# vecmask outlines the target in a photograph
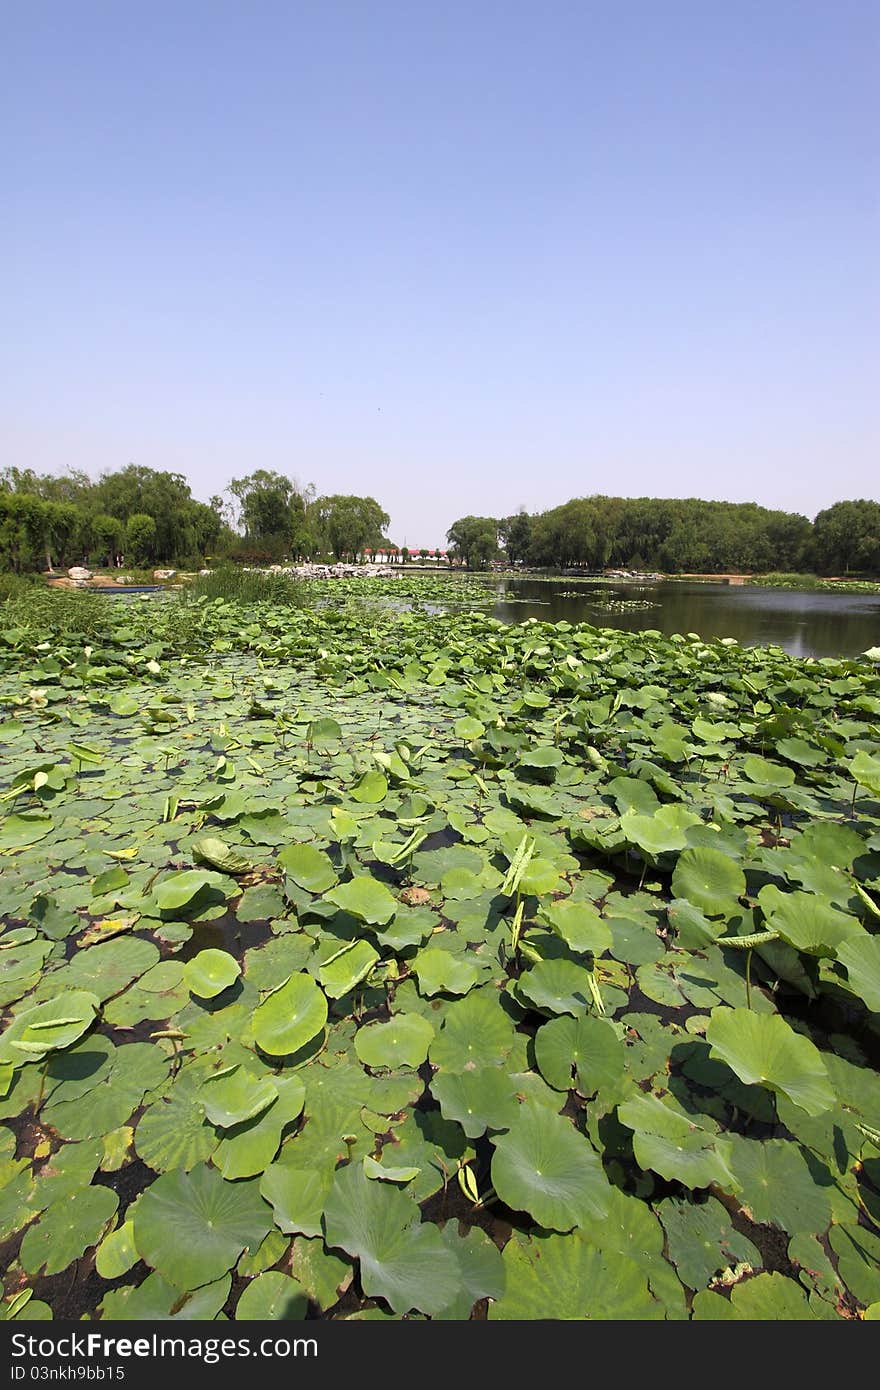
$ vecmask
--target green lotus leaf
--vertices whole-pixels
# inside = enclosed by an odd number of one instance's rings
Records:
[[[711,1046],[711,1055],[724,1061],[745,1084],[762,1084],[783,1095],[812,1115],[818,1115],[834,1106],[835,1099],[821,1055],[811,1040],[796,1032],[779,1014],[759,1014],[747,1009],[715,1008],[706,1029],[706,1038]]]
[[[259,1275],[242,1291],[235,1309],[235,1320],[261,1321],[302,1320],[306,1318],[309,1301],[307,1292],[296,1279],[279,1271],[270,1271]]]
[[[790,1233],[824,1233],[831,1220],[832,1212],[830,1193],[832,1178],[828,1173],[828,1186],[824,1187],[809,1165],[799,1146],[789,1141],[768,1139],[759,1142],[733,1135],[731,1166],[740,1186],[739,1201],[757,1223],[778,1226]]]
[[[377,771],[370,771],[365,773],[351,790],[350,794],[355,801],[366,804],[377,804],[383,801],[388,792],[388,780],[383,774]]]
[[[767,928],[776,931],[783,940],[796,949],[816,956],[833,956],[842,942],[852,937],[865,935],[859,920],[836,909],[813,894],[797,891],[783,893],[774,885],[767,885],[759,891],[758,900],[766,919]]]
[[[471,716],[464,716],[457,720],[454,726],[455,736],[465,742],[470,742],[482,737],[486,732],[484,724],[479,720]]]
[[[253,1177],[264,1172],[276,1156],[281,1145],[284,1128],[301,1114],[305,1098],[305,1087],[297,1075],[276,1077],[277,1098],[257,1116],[226,1129],[213,1156],[213,1162],[227,1180]]]
[[[102,1003],[108,1000],[156,965],[160,958],[158,948],[152,943],[138,938],[118,937],[76,953],[65,967],[63,978],[66,987],[86,990],[98,996]],[[48,991],[53,983],[51,975],[47,975],[41,983],[40,994]]]
[[[564,756],[559,748],[549,745],[541,745],[528,750],[520,755],[519,762],[521,766],[543,770],[548,769],[556,769],[564,764]]]
[[[710,917],[728,915],[736,906],[746,887],[745,876],[740,866],[722,851],[709,848],[688,848],[679,856],[672,878],[672,897],[685,899]]]
[[[299,843],[282,848],[276,859],[291,879],[301,887],[315,894],[323,893],[337,882],[337,874],[327,854],[309,843]]]
[[[459,1236],[456,1222],[448,1221],[441,1232],[444,1243],[456,1262],[458,1269],[458,1290],[452,1302],[434,1317],[444,1320],[468,1320],[476,1302],[485,1298],[497,1300],[503,1296],[506,1285],[505,1269],[501,1253],[486,1233],[474,1226],[463,1236]]]
[[[201,998],[211,999],[224,992],[238,979],[241,973],[241,967],[231,954],[211,947],[200,952],[185,963],[184,982],[191,993]]]
[[[841,1224],[831,1226],[828,1237],[831,1250],[835,1253],[839,1273],[847,1287],[860,1303],[869,1304],[880,1300],[880,1238],[871,1230],[857,1224]]]
[[[755,755],[750,755],[744,759],[743,769],[746,777],[754,783],[769,787],[780,788],[792,786],[795,781],[795,773],[788,767]]]
[[[779,739],[776,744],[776,751],[788,760],[805,767],[817,767],[828,759],[821,751],[801,738],[792,737]]]
[[[419,1067],[425,1060],[435,1035],[434,1027],[429,1021],[415,1014],[401,1013],[393,1015],[388,1023],[373,1023],[358,1029],[354,1039],[355,1052],[364,1065],[373,1068]]]
[[[240,1065],[235,1065],[207,1079],[200,1088],[198,1095],[207,1117],[213,1125],[223,1128],[229,1128],[254,1118],[267,1109],[278,1098],[278,1090],[271,1078],[257,1075]]]
[[[332,889],[324,895],[324,901],[332,902],[343,911],[349,913],[369,925],[383,926],[390,921],[396,911],[397,903],[385,885],[369,875],[358,875]]]
[[[198,1098],[199,1084],[181,1074],[176,1081],[169,1095],[163,1096],[145,1109],[135,1129],[135,1148],[140,1158],[156,1172],[165,1172],[179,1168],[188,1171],[208,1160],[217,1148],[218,1136],[206,1119],[204,1110]]]
[[[615,1090],[622,1082],[627,1068],[624,1047],[611,1022],[590,1016],[575,1017],[558,1017],[542,1026],[536,1034],[534,1044],[536,1061],[542,1076],[555,1090],[568,1091],[574,1084],[581,1095],[591,1096],[601,1089]]]
[[[676,1111],[652,1095],[640,1095],[618,1106],[618,1116],[621,1123],[634,1131],[633,1148],[637,1162],[645,1171],[652,1170],[669,1180],[675,1180],[692,1189],[707,1187],[714,1183],[725,1192],[735,1192],[738,1185],[730,1167],[730,1141],[706,1130],[694,1120]]]
[[[336,720],[330,717],[319,717],[308,724],[307,737],[310,744],[316,747],[322,747],[342,740],[342,729]]]
[[[714,1319],[787,1321],[796,1320],[813,1320],[816,1315],[811,1311],[806,1294],[799,1284],[778,1272],[760,1274],[732,1287],[729,1304],[721,1295],[709,1292],[698,1293],[694,1301],[694,1315],[695,1320]]]
[[[630,844],[635,845],[652,859],[663,853],[682,850],[687,846],[686,832],[691,826],[701,823],[699,817],[678,804],[661,805],[652,815],[642,815],[635,811],[626,811],[620,818],[620,830]]]
[[[252,1278],[276,1265],[289,1254],[291,1241],[278,1230],[273,1229],[264,1239],[256,1251],[243,1253],[236,1266],[236,1273],[243,1278]]]
[[[133,1222],[128,1218],[124,1223],[104,1237],[96,1252],[95,1264],[98,1273],[103,1279],[112,1280],[119,1278],[137,1263],[139,1256],[134,1244],[133,1233]]]
[[[193,841],[191,848],[193,856],[196,860],[207,864],[218,871],[231,875],[244,873],[252,867],[251,861],[234,848],[221,839],[210,836],[203,836]]]
[[[391,1166],[375,1160],[369,1156],[365,1156],[362,1162],[364,1174],[368,1179],[405,1184],[410,1182],[419,1175],[421,1169],[416,1166]]]
[[[384,1298],[396,1313],[404,1313],[414,1308],[435,1315],[452,1302],[459,1290],[458,1264],[435,1226],[420,1223],[420,1210],[414,1201],[404,1192],[387,1183],[370,1182],[360,1165],[351,1163],[337,1171],[324,1211],[325,1240],[329,1247],[341,1249],[359,1260],[361,1284],[366,1296]]]
[[[849,772],[859,785],[865,788],[875,796],[880,796],[880,757],[871,755],[860,749],[856,754],[849,766]]]
[[[363,940],[348,943],[320,966],[318,974],[321,985],[328,996],[334,999],[343,997],[366,978],[380,959],[379,953]]]
[[[880,1013],[880,939],[864,934],[847,940],[837,949],[837,959],[847,970],[847,981],[849,989],[864,1001],[868,1009],[875,1013]]]
[[[727,1209],[715,1197],[710,1196],[700,1202],[669,1198],[660,1203],[657,1209],[666,1232],[668,1256],[675,1266],[682,1281],[693,1290],[703,1289],[714,1276],[742,1262],[758,1270],[762,1264],[760,1252],[749,1240],[734,1229]]]
[[[142,1193],[134,1216],[134,1240],[141,1259],[183,1290],[194,1289],[222,1277],[235,1264],[244,1249],[255,1250],[271,1228],[271,1215],[254,1182],[229,1183],[208,1165],[198,1165],[188,1173],[179,1170],[162,1174]]]
[[[513,1023],[503,1007],[496,991],[489,989],[474,990],[465,998],[450,1005],[444,1015],[441,1030],[430,1046],[429,1059],[433,1067],[450,1071],[463,1071],[479,1065],[502,1066],[513,1048],[516,1038]]]
[[[439,993],[463,995],[469,991],[480,977],[481,969],[468,958],[462,958],[438,947],[429,946],[419,951],[412,963],[412,969],[418,978],[420,994],[429,998]]]
[[[0,849],[17,849],[34,844],[48,835],[53,826],[53,817],[48,813],[34,810],[13,813],[4,818],[0,825]]]
[[[284,1056],[296,1052],[321,1033],[327,1021],[328,1009],[326,997],[311,977],[302,971],[294,974],[259,1004],[253,1015],[253,1036],[260,1049],[271,1056]]]
[[[431,1083],[431,1089],[445,1119],[457,1121],[469,1138],[476,1138],[485,1133],[487,1129],[502,1130],[509,1128],[516,1120],[519,1112],[516,1084],[506,1072],[490,1067],[479,1067],[473,1071],[451,1072],[437,1072]]]
[[[553,861],[544,857],[538,856],[529,860],[522,873],[519,883],[519,891],[524,895],[533,895],[540,896],[561,891],[565,886],[560,870]]]
[[[527,1102],[520,1107],[519,1114],[507,1133],[496,1137],[491,1169],[492,1183],[499,1197],[514,1211],[526,1211],[543,1227],[563,1232],[601,1219],[608,1211],[608,1183],[598,1156],[588,1141],[574,1129],[571,1123],[543,1106]]]
[[[321,1219],[333,1179],[332,1169],[300,1168],[284,1162],[276,1162],[266,1168],[260,1182],[260,1193],[273,1208],[275,1224],[285,1234],[300,1233],[308,1238],[322,1234]]]
[[[322,1311],[336,1303],[351,1282],[354,1271],[353,1264],[326,1250],[323,1239],[299,1237],[293,1244],[290,1260],[290,1267],[293,1275],[307,1291],[310,1297]]]
[[[27,1231],[21,1245],[19,1261],[26,1273],[36,1276],[41,1270],[47,1275],[57,1274],[81,1256],[88,1247],[98,1244],[108,1223],[116,1212],[120,1199],[108,1187],[96,1186],[77,1191],[75,1201],[56,1201]]]
[[[186,1321],[210,1321],[215,1320],[228,1299],[232,1283],[230,1274],[191,1292],[184,1292],[157,1272],[152,1272],[138,1287],[124,1286],[106,1294],[101,1305],[102,1321],[150,1321],[163,1320]]]
[[[556,901],[541,906],[540,916],[571,950],[579,954],[592,954],[598,956],[612,947],[612,933],[609,924],[602,920],[598,911],[591,903],[580,901]]]
[[[724,721],[710,722],[698,717],[692,723],[693,732],[702,742],[721,742],[731,739],[739,739],[742,735],[742,730],[739,724]]]
[[[516,1321],[553,1319],[571,1321],[594,1320],[631,1320],[662,1319],[663,1307],[652,1295],[646,1271],[634,1260],[612,1250],[603,1250],[587,1242],[580,1230],[567,1235],[540,1234],[528,1239],[514,1235],[507,1243],[502,1254],[507,1286],[502,1297],[489,1307],[489,1319]]]
[[[236,890],[223,875],[206,870],[190,869],[171,873],[158,880],[151,891],[161,912],[179,912],[190,905],[196,897],[205,890],[212,890],[218,898],[226,899]]]
[[[17,1014],[0,1038],[0,1063],[7,1063],[16,1068],[31,1062],[39,1061],[49,1053],[69,1046],[77,1041],[93,1023],[99,1008],[99,999],[95,994],[80,990],[71,990],[57,995],[51,1000]]]
[[[88,1091],[87,1103],[67,1097],[64,1087],[56,1088],[44,1106],[43,1117],[50,1126],[66,1138],[77,1141],[106,1135],[126,1122],[140,1104],[146,1092],[157,1088],[166,1080],[169,1064],[168,1058],[157,1048],[150,1043],[132,1043],[115,1049],[107,1068],[96,1086]]]
[[[515,992],[517,996],[542,1012],[553,1014],[570,1014],[576,1016],[584,1014],[589,1006],[591,997],[585,968],[566,959],[550,959],[539,962],[529,970],[522,973],[518,979]]]

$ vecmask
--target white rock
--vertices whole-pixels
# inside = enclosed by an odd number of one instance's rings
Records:
[[[79,566],[75,566],[68,569],[68,576],[73,579],[83,581],[93,579],[93,573],[89,569]]]

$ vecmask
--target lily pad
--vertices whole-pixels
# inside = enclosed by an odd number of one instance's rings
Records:
[[[798,1033],[777,1014],[759,1014],[747,1009],[715,1008],[706,1029],[706,1039],[711,1045],[711,1055],[727,1063],[739,1078],[747,1084],[762,1084],[784,1095],[811,1115],[818,1115],[834,1106],[835,1098],[821,1054],[809,1039]]]
[[[270,1271],[259,1275],[249,1283],[240,1296],[235,1311],[235,1320],[269,1321],[302,1320],[307,1316],[309,1300],[307,1292],[295,1278],[278,1271]]]
[[[185,963],[184,971],[184,982],[191,992],[201,998],[211,999],[216,997],[235,983],[241,973],[241,967],[232,955],[224,951],[210,948],[200,952]]]
[[[324,894],[325,900],[333,903],[343,911],[370,925],[382,926],[389,922],[394,915],[397,906],[396,902],[385,885],[370,875],[357,875]]]
[[[350,1164],[337,1171],[324,1211],[325,1239],[330,1248],[340,1248],[359,1260],[361,1283],[366,1296],[384,1298],[395,1312],[403,1313],[415,1308],[429,1314],[436,1314],[453,1301],[459,1290],[458,1266],[435,1226],[420,1223],[420,1212],[413,1199],[390,1184],[369,1181],[358,1164]]]
[[[404,1066],[415,1068],[425,1061],[430,1046],[435,1036],[434,1027],[429,1021],[415,1014],[401,1013],[394,1015],[388,1023],[373,1023],[359,1029],[355,1035],[354,1044],[357,1055],[363,1064],[371,1068],[393,1068]]]
[[[674,897],[685,899],[710,917],[728,915],[736,906],[746,887],[745,875],[739,865],[722,851],[709,848],[689,848],[679,856],[672,878],[672,893]]]
[[[588,1141],[574,1129],[569,1121],[534,1103],[524,1103],[507,1133],[496,1137],[491,1170],[493,1186],[501,1199],[514,1211],[527,1210],[542,1227],[563,1231],[601,1219],[608,1210],[608,1183],[598,1156]]]
[[[294,974],[258,1006],[253,1015],[253,1029],[255,1041],[262,1051],[273,1056],[283,1056],[295,1053],[322,1032],[328,1016],[327,999],[312,978],[304,972]]]
[[[235,1264],[244,1249],[256,1250],[272,1226],[271,1215],[254,1182],[227,1183],[216,1170],[201,1164],[188,1173],[179,1170],[161,1175],[140,1197],[134,1220],[134,1241],[141,1258],[182,1290],[194,1289],[220,1278]]]

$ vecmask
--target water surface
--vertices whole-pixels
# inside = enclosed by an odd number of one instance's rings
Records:
[[[777,645],[797,657],[854,656],[880,644],[880,595],[857,595],[696,582],[659,582],[637,587],[631,582],[593,584],[564,577],[545,580],[525,577],[500,579],[494,615],[507,622],[521,622],[530,617],[543,621],[587,622],[596,626],[635,631],[654,629],[666,634],[694,632],[707,639],[731,636],[743,645]],[[644,601],[658,606],[639,609],[605,607],[606,603]]]

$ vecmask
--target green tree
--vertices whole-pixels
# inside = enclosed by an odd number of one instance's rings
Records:
[[[125,543],[126,553],[134,565],[147,564],[155,558],[155,547],[157,530],[155,519],[148,514],[135,513],[127,519],[125,531]]]
[[[455,521],[447,532],[447,541],[453,548],[456,555],[461,557],[467,567],[477,569],[484,568],[498,556],[498,522],[494,518],[468,515]]]
[[[523,507],[516,514],[502,519],[499,523],[499,537],[507,553],[507,557],[511,564],[515,564],[526,559],[532,536],[532,519]]]
[[[315,504],[314,512],[327,546],[338,560],[347,555],[356,559],[366,547],[377,548],[386,540],[385,532],[390,522],[389,516],[374,498],[354,495],[333,495],[319,498]]]
[[[813,528],[813,546],[815,563],[818,571],[825,574],[848,573],[853,570],[874,573],[880,572],[880,503],[866,499],[840,501],[817,514]]]

